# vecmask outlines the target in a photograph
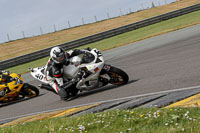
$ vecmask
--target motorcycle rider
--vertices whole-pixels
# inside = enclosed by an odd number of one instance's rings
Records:
[[[81,55],[79,54],[83,54],[87,51],[83,50],[76,49],[68,51],[70,52],[65,52],[64,49],[58,46],[54,47],[53,47],[50,52],[50,57],[46,65],[45,74],[48,82],[51,87],[55,89],[53,90],[50,88],[46,90],[52,91],[59,95],[62,101],[63,100],[67,100],[69,97],[69,95],[64,88],[65,85],[63,79],[63,65],[69,65],[70,62],[69,59],[70,58],[74,56]],[[42,86],[41,87],[42,89]]]
[[[0,71],[0,97],[3,97],[5,95],[6,91],[6,89],[8,89],[7,85],[5,88],[5,84],[9,82],[10,82],[11,77],[9,76],[10,72],[8,71]]]

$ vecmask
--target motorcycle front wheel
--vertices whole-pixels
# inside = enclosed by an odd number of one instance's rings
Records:
[[[39,91],[37,87],[36,89],[36,87],[26,83],[21,90],[23,96],[26,97],[30,98],[35,97],[39,95]]]
[[[114,67],[111,66],[110,70],[109,70],[108,74],[110,77],[111,78],[109,83],[116,85],[121,85],[125,84],[129,81],[129,77],[126,72],[125,72],[122,70],[118,68]]]

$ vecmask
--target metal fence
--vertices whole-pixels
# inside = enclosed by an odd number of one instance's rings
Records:
[[[111,37],[127,32],[143,27],[160,22],[166,20],[176,17],[193,12],[199,10],[200,10],[200,4],[197,4],[195,5],[181,9],[164,14],[147,19],[130,24],[117,28],[103,32],[96,34],[83,38],[57,45],[62,47],[66,50],[67,50],[81,46],[95,42]],[[15,66],[32,61],[48,56],[50,51],[52,47],[51,47],[31,53],[21,56],[6,60],[0,62],[0,69],[4,69]]]
[[[45,34],[52,33],[59,31],[77,27],[80,26],[89,24],[99,22],[110,19],[126,15],[136,12],[151,8],[168,4],[172,3],[180,0],[146,0],[149,2],[145,2],[140,0],[135,0],[134,4],[134,8],[130,6],[131,7],[127,8],[127,5],[124,9],[123,6],[117,10],[115,8],[115,11],[113,10],[105,12],[104,11],[106,10],[101,11],[101,13],[93,14],[93,16],[92,16],[88,14],[86,18],[86,15],[85,17],[77,15],[73,15],[73,18],[71,18],[72,20],[63,16],[60,18],[63,19],[63,20],[56,24],[55,23],[49,24],[41,25],[38,27],[37,27],[33,25],[31,26],[36,30],[32,30],[24,31],[22,28],[21,31],[22,32],[18,32],[20,29],[19,28],[20,26],[15,27],[19,30],[9,31],[7,31],[8,33],[4,35],[2,34],[0,39],[0,43],[8,42],[17,40],[27,38],[38,36]],[[24,26],[27,26],[23,24],[21,24]]]

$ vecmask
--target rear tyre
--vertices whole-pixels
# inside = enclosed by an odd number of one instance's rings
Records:
[[[111,79],[110,79],[109,83],[116,85],[121,85],[125,84],[129,81],[129,77],[126,72],[125,72],[122,70],[118,68],[114,67],[111,66],[109,71],[108,74],[109,75]]]
[[[36,89],[36,87],[26,83],[25,85],[24,83],[24,86],[21,91],[24,97],[29,97],[30,98],[35,97],[39,95],[39,91],[37,87]]]

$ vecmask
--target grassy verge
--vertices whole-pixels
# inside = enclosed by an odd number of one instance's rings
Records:
[[[200,19],[199,14],[200,16],[200,11],[197,11],[192,13],[175,18],[165,21],[149,26],[139,29],[122,34],[114,37],[110,38],[94,43],[84,46],[84,47],[88,47],[97,48],[102,51],[107,49],[111,49],[112,48],[117,47],[128,44],[144,39],[154,36],[158,35],[172,31],[200,23]],[[44,58],[42,59],[21,65],[11,68],[7,69],[7,70],[18,73],[22,73],[27,71],[29,67],[33,67],[45,65],[46,61],[47,63],[48,58]],[[82,48],[84,48],[83,47],[79,47]]]
[[[16,125],[16,126],[0,128],[0,132],[13,133],[20,133],[25,132],[34,133],[38,132],[43,133],[51,132],[51,133],[55,132],[64,133],[94,133],[136,133],[166,133],[177,132],[198,133],[199,131],[200,117],[200,113],[199,108],[165,108],[161,109],[153,108],[144,108],[146,109],[139,108],[141,109],[125,110],[116,110],[101,112],[102,113],[86,114],[81,116],[73,117],[67,117],[48,119],[43,120],[24,123]]]

